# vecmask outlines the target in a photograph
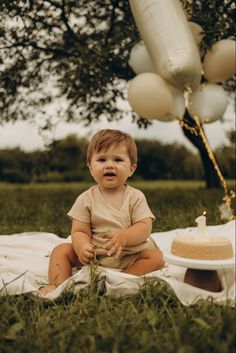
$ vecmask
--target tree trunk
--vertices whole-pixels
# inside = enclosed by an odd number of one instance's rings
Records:
[[[214,166],[213,162],[210,158],[207,151],[206,147],[202,138],[201,135],[196,135],[189,130],[184,126],[182,126],[182,127],[184,134],[193,145],[198,149],[201,159],[204,170],[205,175],[206,187],[209,188],[219,188],[221,185],[221,181]],[[184,119],[190,127],[196,128],[198,131],[198,128],[195,121],[194,120],[190,115],[186,109],[184,116]]]

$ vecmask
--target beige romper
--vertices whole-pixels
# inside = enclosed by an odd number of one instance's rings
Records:
[[[115,268],[123,270],[128,266],[131,266],[136,260],[140,251],[146,249],[156,248],[155,244],[150,237],[144,242],[135,246],[127,246],[123,248],[122,253],[119,259],[115,259],[115,256],[107,256],[103,246],[109,239],[106,234],[116,229],[122,229],[131,227],[135,223],[145,218],[151,218],[153,222],[156,218],[152,213],[148,205],[144,194],[139,190],[127,185],[124,192],[122,204],[119,210],[108,203],[103,196],[98,185],[94,185],[86,191],[79,195],[74,204],[68,213],[68,215],[71,219],[84,222],[91,224],[92,238],[92,242],[95,246],[98,261],[101,266]]]

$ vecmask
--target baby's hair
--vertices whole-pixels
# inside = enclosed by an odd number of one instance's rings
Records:
[[[99,153],[99,152],[104,150],[105,151],[112,145],[118,146],[120,143],[125,142],[127,149],[128,154],[132,165],[137,163],[137,148],[135,142],[131,136],[129,134],[119,130],[107,129],[103,129],[96,133],[92,138],[88,146],[87,153],[87,161],[88,165],[90,163],[92,158],[92,154],[95,152]]]

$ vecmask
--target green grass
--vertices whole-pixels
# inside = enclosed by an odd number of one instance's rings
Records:
[[[137,295],[124,298],[116,298],[104,295],[103,286],[98,288],[96,278],[91,286],[76,294],[66,293],[55,302],[47,303],[31,299],[25,295],[0,298],[0,353],[7,353],[38,353],[42,352],[73,353],[109,353],[127,352],[144,353],[164,352],[169,353],[204,353],[211,352],[224,353],[235,352],[235,310],[227,305],[222,306],[212,303],[210,299],[189,307],[182,306],[169,287],[159,280],[153,280],[145,285]],[[20,185],[0,184],[0,234],[9,234],[26,231],[41,231],[52,232],[65,237],[70,233],[70,222],[65,215],[78,194],[87,188],[88,184],[58,184]],[[134,186],[141,188],[145,193],[152,209],[158,219],[154,226],[153,231],[164,231],[176,228],[195,226],[194,220],[203,210],[207,210],[207,220],[210,225],[222,223],[219,216],[218,207],[223,195],[222,190],[205,190],[202,182],[169,182],[133,182]]]

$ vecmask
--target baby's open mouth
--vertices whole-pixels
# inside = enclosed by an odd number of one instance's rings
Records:
[[[111,172],[106,172],[108,173],[104,173],[104,176],[109,176],[107,177],[116,176],[116,174]]]

